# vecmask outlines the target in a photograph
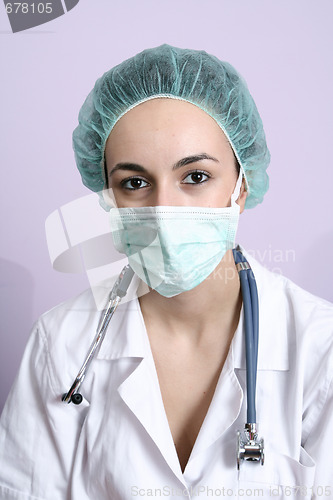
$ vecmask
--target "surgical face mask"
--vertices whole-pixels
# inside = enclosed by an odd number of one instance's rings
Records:
[[[231,198],[231,207],[219,208],[176,206],[139,207],[131,208],[112,208],[110,212],[111,228],[115,246],[118,251],[127,255],[129,263],[136,274],[149,286],[165,297],[171,297],[192,289],[205,280],[214,270],[228,250],[234,248],[240,208],[236,201],[239,195],[242,179],[240,174],[233,194]]]

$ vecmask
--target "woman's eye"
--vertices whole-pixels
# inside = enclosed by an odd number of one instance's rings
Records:
[[[209,176],[209,175],[203,172],[199,171],[189,173],[183,180],[182,183],[189,184],[199,184],[204,182],[208,180]]]
[[[146,187],[150,184],[148,182],[142,179],[137,177],[133,177],[133,178],[126,179],[122,181],[121,182],[121,186],[126,189],[133,190],[141,189],[142,188]]]

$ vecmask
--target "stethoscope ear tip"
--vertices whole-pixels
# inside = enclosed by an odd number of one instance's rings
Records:
[[[71,400],[73,404],[78,405],[82,403],[83,398],[81,394],[80,393],[76,393],[71,396]]]
[[[64,393],[62,397],[62,401],[65,402],[69,403],[71,402],[76,405],[78,405],[82,403],[83,399],[82,395],[80,393],[76,393],[71,396],[69,399],[68,394],[69,393]]]

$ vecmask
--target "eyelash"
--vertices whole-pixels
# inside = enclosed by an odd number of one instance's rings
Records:
[[[187,172],[186,175],[183,180],[182,183],[187,184],[192,184],[197,185],[202,184],[208,180],[211,176],[210,174],[202,170],[192,170],[194,171]],[[194,174],[201,174],[205,176],[207,178],[200,182],[199,183],[191,182],[184,183],[184,180],[189,176],[193,175]]]
[[[184,184],[200,185],[207,181],[211,176],[211,175],[204,171],[200,170],[192,170],[194,171],[187,172],[182,182]],[[139,180],[149,185],[149,183],[144,179],[138,176],[133,176],[122,180],[120,184],[123,189],[132,190],[138,190],[144,188],[148,186],[142,186],[137,188],[133,187],[129,187],[125,185],[132,180]],[[185,179],[194,174],[201,174],[205,176],[207,178],[197,183],[195,182],[184,182]]]
[[[145,182],[146,184],[150,184],[142,178],[137,176],[133,176],[122,180],[120,183],[122,188],[124,189],[131,190],[135,190],[142,189],[142,187],[139,187],[141,188],[128,187],[127,188],[126,183],[130,182],[132,180],[139,180]],[[148,186],[143,186],[143,187],[147,187]]]

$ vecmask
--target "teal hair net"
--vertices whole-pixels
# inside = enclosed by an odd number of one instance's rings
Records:
[[[79,124],[73,133],[73,146],[77,165],[85,185],[93,191],[102,191],[106,186],[104,170],[104,152],[107,139],[111,131],[117,122],[124,114],[137,105],[150,99],[158,97],[166,97],[184,100],[197,106],[209,114],[221,128],[228,139],[246,179],[248,194],[245,207],[250,208],[261,202],[268,187],[268,177],[266,171],[270,157],[260,116],[245,82],[232,66],[203,51],[177,48],[165,44],[155,48],[147,49],[113,68],[98,79],[93,89],[86,99],[79,113]]]

